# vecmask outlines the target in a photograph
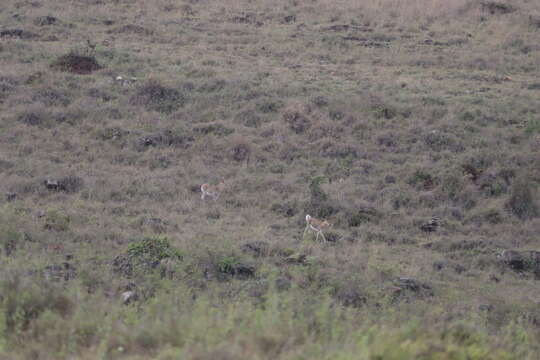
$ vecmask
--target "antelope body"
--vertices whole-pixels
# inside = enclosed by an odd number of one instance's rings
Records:
[[[201,199],[203,200],[208,196],[216,200],[218,199],[220,194],[223,190],[225,185],[225,181],[223,179],[216,185],[211,185],[207,183],[201,185],[201,194],[202,192]]]
[[[312,217],[310,215],[306,215],[306,228],[305,228],[303,236],[305,236],[306,232],[310,229],[315,232],[317,233],[316,239],[317,241],[320,234],[325,242],[327,240],[326,239],[322,231],[325,229],[329,228],[331,225],[328,221],[324,220],[320,220]]]

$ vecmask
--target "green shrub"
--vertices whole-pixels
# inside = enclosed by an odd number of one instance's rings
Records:
[[[159,263],[162,260],[168,258],[175,260],[182,260],[184,255],[180,250],[176,249],[170,245],[169,240],[165,237],[148,237],[130,244],[127,250],[127,257],[136,264],[151,265]]]
[[[525,132],[527,135],[531,135],[540,133],[540,118],[536,118],[536,119],[531,118],[527,123],[527,124],[525,128]]]
[[[225,256],[219,260],[217,264],[218,268],[219,271],[225,273],[232,273],[237,265],[240,264],[239,260],[237,259],[233,256]]]
[[[64,316],[69,314],[74,307],[73,303],[60,288],[48,282],[38,282],[28,279],[23,278],[22,274],[10,274],[0,282],[0,291],[2,295],[0,304],[5,320],[6,329],[10,332],[18,332],[26,330],[32,321],[40,316],[44,311],[49,310]]]
[[[62,231],[68,231],[71,220],[69,216],[64,214],[57,210],[48,210],[45,215],[45,227],[47,230]]]

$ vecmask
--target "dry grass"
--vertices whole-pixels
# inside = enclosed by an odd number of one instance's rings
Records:
[[[195,358],[311,358],[410,359],[415,358],[534,359],[539,350],[538,274],[540,181],[538,80],[540,65],[539,30],[534,21],[540,9],[532,0],[508,2],[463,0],[280,1],[60,1],[44,3],[6,1],[0,17],[0,129],[0,278],[0,355],[12,358]],[[330,219],[329,243],[317,243],[302,234],[305,214]],[[225,177],[227,186],[217,201],[200,201],[200,184],[216,183]],[[75,57],[100,66],[81,73]],[[126,291],[136,291],[137,300],[123,306],[121,298]],[[502,250],[517,251],[517,261],[501,257]]]

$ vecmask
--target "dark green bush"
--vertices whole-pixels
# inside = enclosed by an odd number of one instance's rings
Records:
[[[136,265],[148,265],[153,266],[158,264],[161,260],[169,258],[175,260],[182,260],[184,254],[179,250],[171,246],[169,240],[165,237],[148,237],[130,244],[127,250],[127,257]]]

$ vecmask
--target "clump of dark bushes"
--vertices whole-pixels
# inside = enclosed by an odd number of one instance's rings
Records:
[[[83,55],[72,52],[61,56],[54,61],[50,66],[54,70],[73,73],[82,75],[89,74],[95,71],[102,69],[104,67],[99,64],[94,56]]]
[[[130,102],[133,105],[139,105],[145,107],[146,109],[163,113],[171,113],[180,108],[186,103],[186,97],[177,89],[165,86],[155,80],[151,80],[138,88],[135,94],[131,97]]]

